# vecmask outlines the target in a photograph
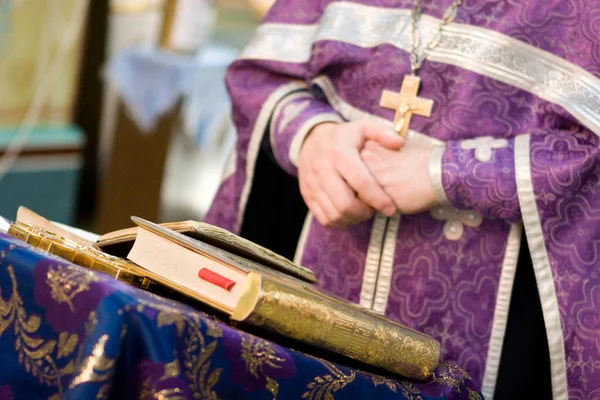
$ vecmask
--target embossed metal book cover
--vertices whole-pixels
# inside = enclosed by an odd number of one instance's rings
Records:
[[[334,297],[315,286],[295,279],[282,279],[266,270],[257,270],[247,264],[242,266],[219,248],[211,256],[249,272],[244,292],[237,305],[231,314],[232,319],[250,324],[299,341],[406,377],[422,380],[429,378],[439,363],[440,345],[434,338],[422,333],[401,325],[345,300]],[[206,244],[160,225],[133,216],[133,221],[142,228],[174,242],[190,250],[206,254]]]
[[[101,272],[105,273],[116,279],[144,289],[148,289],[152,281],[149,277],[147,271],[133,263],[123,259],[109,255],[90,247],[80,245],[71,240],[56,234],[48,230],[35,226],[30,226],[18,221],[9,226],[8,234],[46,252],[60,257],[75,264]]]

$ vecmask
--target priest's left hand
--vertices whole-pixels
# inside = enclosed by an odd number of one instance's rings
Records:
[[[423,145],[406,146],[400,150],[390,150],[373,141],[367,141],[361,153],[361,158],[374,177],[386,192],[395,202],[399,211],[404,214],[415,214],[429,210],[436,205],[436,199],[430,182],[428,165],[431,152],[431,147]]]

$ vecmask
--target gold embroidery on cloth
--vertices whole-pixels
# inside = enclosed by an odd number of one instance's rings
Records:
[[[105,355],[105,347],[109,337],[106,333],[99,338],[97,343],[95,344],[91,355],[87,357],[83,360],[82,365],[78,368],[79,374],[75,376],[70,386],[71,389],[80,384],[87,383],[94,383],[107,381],[110,377],[115,360],[110,358]]]
[[[109,394],[110,394],[111,384],[109,383],[102,385],[98,392],[96,396],[96,399],[103,399],[108,398]]]
[[[334,393],[342,389],[349,383],[354,381],[356,374],[353,370],[350,375],[346,375],[333,364],[323,360],[320,360],[323,365],[330,371],[330,374],[315,377],[307,386],[307,391],[302,395],[301,399],[314,400],[328,400],[333,399],[333,393]]]
[[[23,302],[19,294],[16,278],[13,267],[9,265],[7,269],[12,283],[12,293],[8,301],[5,301],[0,292],[0,337],[11,325],[14,329],[15,339],[14,346],[20,364],[24,366],[25,370],[37,378],[41,383],[58,388],[57,398],[61,398],[63,391],[61,376],[70,372],[73,366],[68,364],[60,370],[51,354],[57,351],[57,358],[68,356],[74,352],[79,343],[77,336],[70,336],[65,332],[59,334],[59,340],[52,340],[36,337],[35,334],[41,326],[41,316],[33,314],[29,316],[23,306]]]
[[[161,379],[161,381],[167,379],[171,378],[175,378],[180,375],[181,370],[180,365],[178,360],[174,360],[173,362],[165,364],[165,373],[164,375]]]
[[[149,384],[150,378],[144,382],[144,389],[141,393],[139,397],[140,400],[146,399],[169,400],[185,400],[188,398],[181,394],[181,390],[178,388],[166,389],[158,390],[146,389],[146,385]]]
[[[422,400],[421,394],[419,390],[411,383],[403,381],[395,381],[391,379],[379,376],[373,375],[372,378],[373,383],[375,386],[384,385],[391,391],[395,393],[402,392],[405,398],[409,400]]]
[[[59,265],[48,269],[46,282],[50,289],[52,298],[59,304],[64,303],[68,305],[71,312],[75,312],[73,303],[73,299],[77,294],[90,290],[90,283],[99,282],[100,278],[95,274],[90,271],[87,271],[81,268],[70,265]]]
[[[257,378],[263,373],[263,366],[266,365],[272,368],[282,368],[278,363],[285,362],[285,359],[277,356],[274,349],[270,343],[264,340],[243,335],[242,338],[242,347],[241,356],[246,365],[246,370],[252,375]]]
[[[242,344],[241,357],[245,363],[247,372],[257,378],[264,374],[263,367],[266,365],[272,368],[280,368],[283,366],[278,364],[286,361],[285,359],[277,356],[272,344],[262,339],[250,337],[246,335],[242,335]],[[266,389],[273,395],[273,399],[276,399],[279,389],[277,381],[266,375]]]
[[[422,400],[422,396],[420,395],[420,391],[411,383],[403,381],[401,381],[399,385],[400,388],[404,396],[409,400]]]
[[[148,399],[171,400],[184,400],[186,397],[181,392],[181,388],[165,388],[157,391],[157,384],[167,379],[179,376],[181,370],[180,365],[178,360],[173,361],[173,362],[165,364],[163,377],[155,381],[152,377],[147,378],[143,383],[143,387],[138,397],[141,400]]]
[[[279,390],[279,385],[277,381],[267,376],[266,379],[267,380],[266,389],[272,394],[273,398],[273,400],[276,400]]]
[[[434,375],[432,381],[443,385],[447,387],[450,387],[460,393],[460,388],[464,381],[464,380],[469,378],[469,375],[461,368],[453,364],[443,362],[439,364],[444,367],[441,371],[437,371]]]
[[[471,389],[468,389],[468,393],[469,395],[468,400],[482,400],[482,398],[480,394],[476,392]]]
[[[51,355],[56,347],[56,340],[47,340],[34,336],[41,324],[42,320],[39,315],[28,315],[23,306],[23,301],[18,291],[17,282],[13,268],[10,264],[7,269],[12,285],[12,294],[7,302],[0,296],[0,336],[12,325],[14,330],[15,338],[14,346],[20,364],[24,366],[25,370],[37,378],[40,382],[50,386],[58,386],[60,395],[62,393],[62,386],[60,380],[60,371]]]
[[[143,305],[156,309],[159,313],[156,318],[159,327],[175,325],[179,338],[183,339],[185,346],[183,372],[185,378],[190,382],[190,390],[195,399],[219,400],[218,396],[213,389],[220,379],[222,368],[218,368],[211,371],[211,362],[210,358],[218,346],[218,338],[222,337],[222,330],[218,325],[204,321],[207,326],[207,334],[203,335],[200,328],[203,321],[196,315],[185,315],[180,309],[163,304],[155,304],[150,302],[142,301]],[[170,373],[175,375],[175,368],[171,367]],[[177,397],[167,397],[172,400]],[[187,336],[183,336],[187,331]],[[212,341],[207,339],[212,337]]]
[[[70,356],[75,350],[79,342],[78,334],[70,334],[67,332],[61,332],[59,335],[58,344],[57,359],[58,359]]]
[[[398,389],[397,390],[398,382],[388,378],[376,375],[372,375],[371,378],[373,382],[374,386],[384,385],[391,391],[395,393],[397,393]]]
[[[88,321],[84,324],[86,333],[86,336],[90,336],[93,331],[95,330],[98,323],[98,320],[96,311],[92,311],[89,315],[88,317]]]
[[[160,328],[171,325],[175,325],[177,332],[178,336],[181,336],[183,334],[185,327],[185,321],[182,315],[170,312],[160,311],[157,317],[157,326]]]

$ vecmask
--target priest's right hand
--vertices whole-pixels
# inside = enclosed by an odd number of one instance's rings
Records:
[[[395,203],[374,178],[360,158],[360,152],[368,139],[388,144],[386,147],[400,149],[404,144],[404,139],[400,137],[388,126],[372,121],[357,121],[339,124],[325,123],[315,126],[305,140],[300,151],[298,161],[298,175],[300,190],[306,204],[316,219],[324,226],[335,228],[342,228],[372,218],[376,210],[388,216],[394,215],[397,211]]]

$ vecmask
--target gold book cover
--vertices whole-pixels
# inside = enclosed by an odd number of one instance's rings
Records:
[[[251,283],[230,318],[300,341],[311,346],[336,354],[406,377],[418,380],[429,379],[438,365],[440,356],[440,343],[433,338],[341,300],[313,288],[297,286],[273,279],[267,275],[251,273]]]
[[[197,300],[213,306],[230,316],[232,320],[258,327],[316,348],[322,349],[406,377],[421,380],[430,378],[439,362],[440,344],[432,337],[399,324],[362,307],[332,295],[314,285],[283,274],[274,274],[266,268],[255,268],[249,263],[220,249],[211,248],[204,243],[160,225],[135,217],[131,219],[140,227],[135,244],[128,256],[131,260],[165,278],[186,287],[186,292]],[[198,273],[198,265],[205,267],[229,281],[234,289],[210,287],[207,283],[193,282]],[[198,261],[208,258],[218,264]],[[193,252],[200,256],[194,259]],[[179,249],[185,249],[187,256]]]
[[[309,269],[299,265],[284,257],[264,247],[216,226],[202,222],[189,220],[189,221],[170,222],[159,224],[171,230],[176,231],[207,244],[217,249],[222,249],[232,254],[262,265],[268,268],[314,284],[317,280],[313,272]],[[138,228],[134,227],[119,230],[107,233],[101,236],[94,242],[79,236],[48,220],[42,216],[21,205],[17,213],[17,222],[44,229],[85,247],[92,247],[104,253],[121,258],[126,258],[136,239]]]
[[[21,222],[15,222],[9,227],[8,234],[29,244],[35,247],[64,259],[77,265],[101,272],[121,281],[143,289],[148,289],[153,282],[148,276],[147,271],[133,263],[123,259],[106,254],[91,247],[83,246],[71,240],[40,227],[27,225]]]

